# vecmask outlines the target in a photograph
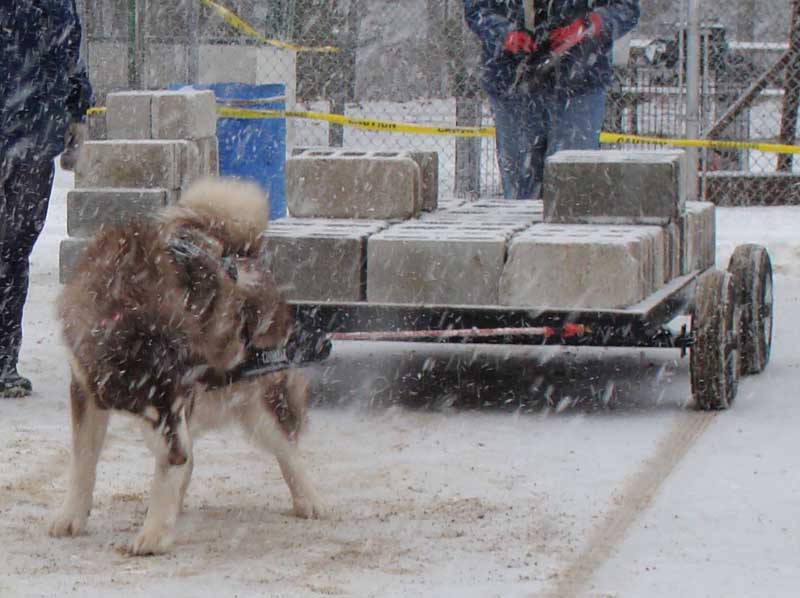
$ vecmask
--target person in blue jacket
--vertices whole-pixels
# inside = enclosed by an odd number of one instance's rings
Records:
[[[484,63],[482,81],[495,117],[498,160],[505,198],[539,198],[545,160],[548,155],[564,149],[597,149],[605,110],[606,89],[612,78],[612,43],[637,25],[640,13],[639,0],[464,0],[467,25],[480,39]]]
[[[91,86],[79,62],[81,31],[75,0],[1,0],[0,5],[0,152],[0,397],[16,397],[30,395],[32,382],[18,373],[17,366],[22,335],[23,306],[27,297],[30,253],[44,225],[54,174],[54,158],[64,150],[66,137],[71,124],[81,121],[91,102]]]

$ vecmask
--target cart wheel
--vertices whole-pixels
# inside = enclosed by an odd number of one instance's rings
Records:
[[[732,276],[740,312],[739,325],[740,374],[744,375],[757,374],[764,370],[769,360],[771,351],[773,322],[773,282],[771,260],[766,249],[760,245],[749,244],[736,247],[728,266],[728,271]]]
[[[716,270],[712,270],[699,277],[692,313],[692,329],[694,341],[690,356],[691,384],[692,392],[697,408],[705,410],[729,409],[736,395],[739,371],[736,332],[736,307],[733,280],[728,273]]]

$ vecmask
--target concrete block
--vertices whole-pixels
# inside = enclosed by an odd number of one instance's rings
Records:
[[[479,226],[414,223],[402,223],[368,238],[367,297],[368,302],[391,303],[459,305],[495,305],[498,301],[498,287],[505,257],[507,241],[514,232],[507,226]]]
[[[218,137],[215,135],[209,137],[201,138],[194,141],[198,146],[200,150],[201,166],[201,174],[209,176],[219,176],[219,154]]]
[[[60,241],[59,250],[59,282],[63,285],[74,275],[77,264],[88,241],[82,238],[67,238]]]
[[[186,89],[177,91],[159,91],[152,95],[151,115],[152,121],[152,139],[184,139],[194,140],[214,136],[216,132],[216,100],[213,91]]]
[[[714,204],[707,202],[687,202],[685,212],[682,218],[682,262],[684,274],[697,270],[702,270],[714,266],[716,259],[716,229],[715,208]]]
[[[664,264],[665,276],[665,283],[682,275],[684,270],[682,261],[683,257],[682,240],[682,226],[681,219],[664,227],[665,251],[665,260]]]
[[[379,155],[365,152],[334,152],[310,151],[287,160],[285,169],[286,175],[286,194],[288,213],[295,217],[316,217],[388,220],[389,219],[408,219],[418,215],[421,208],[421,176],[418,164],[406,155],[387,153]]]
[[[118,140],[150,139],[152,134],[151,111],[151,104],[154,93],[146,91],[127,91],[121,92],[109,93],[106,99],[106,117],[107,139]]]
[[[625,224],[648,224],[665,225],[680,218],[687,196],[685,179],[686,165],[685,153],[677,151],[570,151],[558,152],[546,161],[544,181],[544,205],[545,223]]]
[[[421,183],[421,210],[428,212],[436,211],[438,204],[438,192],[439,166],[438,153],[434,151],[401,151],[387,150],[379,151],[362,152],[365,156],[370,155],[381,157],[407,156],[416,162],[420,169]],[[343,148],[317,146],[315,147],[296,147],[291,150],[291,157],[306,155],[327,156],[352,156],[354,150]],[[458,203],[464,202],[462,198]]]
[[[166,204],[166,191],[159,189],[135,189],[102,188],[98,189],[83,189],[70,191],[67,196],[67,235],[74,237],[87,237],[95,233],[104,225],[120,225],[138,219],[151,217]]]
[[[490,201],[490,200],[467,203],[444,210],[421,214],[420,221],[439,223],[478,222],[484,222],[488,224],[503,224],[512,225],[518,231],[543,220],[543,209],[541,201],[529,200],[508,201],[504,200]]]
[[[366,254],[368,237],[386,227],[387,223],[379,221],[300,219],[287,218],[271,222],[265,234],[269,266],[285,298],[289,300],[301,300],[323,302],[337,302],[363,301],[366,297]]]
[[[92,113],[87,115],[88,135],[88,140],[107,140],[107,135],[106,116],[105,112],[100,112],[98,113]]]
[[[532,227],[512,239],[500,282],[499,301],[502,305],[543,308],[574,309],[610,309],[627,307],[642,300],[663,284],[663,232],[659,227],[626,226],[556,225],[542,224]]]
[[[437,203],[437,212],[448,210],[465,204],[467,203],[465,199],[458,197],[447,196],[445,197],[439,197]]]
[[[149,140],[129,141],[97,141],[87,142],[84,146],[84,155],[77,165],[75,175],[76,188],[116,187],[135,188],[158,188],[170,190],[180,188],[182,181],[181,170],[182,146],[187,142]]]
[[[421,175],[421,209],[428,212],[431,212],[437,209],[438,201],[438,194],[439,166],[438,153],[434,151],[425,152],[423,151],[409,151],[408,154],[419,166]]]

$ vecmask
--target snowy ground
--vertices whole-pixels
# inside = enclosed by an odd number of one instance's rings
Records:
[[[124,549],[144,515],[152,459],[126,419],[115,418],[101,464],[89,535],[69,541],[48,538],[45,523],[64,495],[68,445],[67,372],[51,309],[57,285],[57,247],[65,228],[64,193],[72,180],[60,173],[46,230],[35,253],[21,370],[34,380],[36,392],[30,399],[0,403],[0,597],[81,595],[89,597],[246,596],[649,596],[795,596],[800,578],[800,474],[798,470],[800,411],[796,403],[800,356],[790,325],[800,317],[800,208],[726,209],[718,211],[720,265],[739,242],[756,241],[768,245],[776,267],[777,321],[773,360],[765,374],[743,381],[734,410],[714,416],[688,409],[688,364],[671,352],[451,349],[433,346],[339,345],[325,368],[315,372],[316,405],[304,447],[313,475],[333,514],[323,522],[292,519],[288,494],[273,459],[265,459],[236,434],[209,436],[197,444],[195,475],[173,554],[155,558],[130,558]],[[546,394],[561,408],[542,408]]]

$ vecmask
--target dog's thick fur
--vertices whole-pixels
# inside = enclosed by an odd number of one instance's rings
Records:
[[[303,425],[308,388],[301,373],[294,368],[213,388],[207,383],[222,380],[243,361],[251,350],[280,347],[292,332],[291,314],[265,266],[261,235],[267,224],[267,200],[254,185],[214,178],[191,187],[178,204],[167,208],[156,219],[104,228],[91,240],[73,276],[59,298],[58,311],[70,356],[73,377],[70,389],[73,442],[69,487],[65,502],[49,531],[56,537],[83,533],[91,506],[97,464],[111,409],[127,412],[140,419],[145,439],[157,461],[146,520],[131,548],[133,554],[158,554],[169,549],[193,466],[192,441],[200,432],[236,420],[250,439],[275,455],[292,496],[295,515],[306,517],[320,517],[323,508],[297,454],[296,439]],[[194,252],[175,252],[180,246],[193,248]]]

